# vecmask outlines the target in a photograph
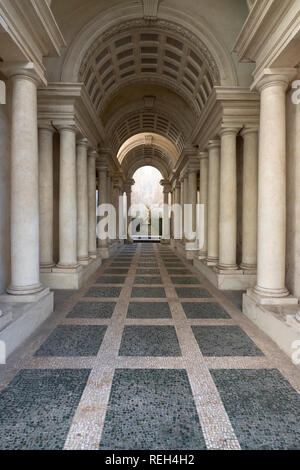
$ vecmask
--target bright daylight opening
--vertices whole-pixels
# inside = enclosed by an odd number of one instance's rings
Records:
[[[161,236],[162,226],[162,217],[163,189],[160,183],[162,176],[160,172],[155,168],[151,166],[145,166],[135,171],[133,178],[135,182],[134,186],[132,188],[132,205],[140,205],[139,218],[139,224],[136,231],[136,238],[156,238]]]

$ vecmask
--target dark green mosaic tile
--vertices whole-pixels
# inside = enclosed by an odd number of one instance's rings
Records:
[[[128,274],[129,270],[128,269],[118,268],[110,268],[105,270],[105,274]]]
[[[155,275],[160,274],[160,270],[159,269],[151,268],[139,268],[136,270],[136,274],[141,275]]]
[[[74,307],[72,311],[67,315],[67,318],[97,318],[101,319],[111,318],[116,304],[115,302],[78,302]]]
[[[122,284],[125,282],[126,278],[125,276],[102,276],[97,279],[97,284]]]
[[[121,292],[121,287],[108,287],[102,286],[104,287],[91,287],[87,292],[84,297],[106,298],[114,298],[119,297],[119,296]]]
[[[113,268],[119,267],[122,268],[130,268],[131,264],[132,263],[124,262],[115,262],[111,263],[110,267]]]
[[[162,298],[166,297],[165,289],[160,287],[133,287],[131,297],[136,298]]]
[[[213,356],[217,357],[230,356],[263,356],[262,352],[242,329],[238,326],[191,326],[200,349],[204,356]]]
[[[247,450],[300,450],[300,396],[277,369],[272,370],[210,370],[211,374],[220,394],[222,400],[242,449]]]
[[[167,268],[167,270],[168,274],[173,275],[191,275],[191,271],[187,269],[177,268]]]
[[[62,450],[74,415],[89,376],[91,370],[62,369],[60,370],[21,370],[5,389],[0,394],[0,426],[1,430],[0,445],[0,450]]]
[[[119,354],[121,356],[151,356],[160,357],[164,356],[173,357],[181,356],[181,352],[176,333],[175,327],[171,326],[125,326],[120,347]]]
[[[212,296],[207,289],[195,287],[177,287],[176,290],[177,294],[179,298],[211,298]]]
[[[186,370],[155,370],[151,369],[129,370],[116,369],[114,377],[100,445],[100,450],[200,450],[206,448],[205,443]]]
[[[221,305],[217,303],[211,302],[206,303],[202,302],[187,302],[182,304],[182,306],[186,315],[188,319],[229,319],[231,318]]]
[[[161,277],[157,276],[150,277],[142,276],[137,276],[136,278],[135,276],[134,284],[162,284],[162,281]]]
[[[151,319],[162,318],[172,318],[171,313],[168,302],[130,302],[128,307],[127,318],[147,318]]]
[[[35,354],[38,357],[73,357],[96,356],[103,340],[107,327],[108,326],[80,325],[59,325],[41,346]]]
[[[190,285],[200,284],[199,280],[195,277],[188,277],[176,276],[172,276],[171,279],[172,283],[175,284],[192,284]]]
[[[158,264],[155,262],[139,262],[138,265],[138,267],[142,267],[147,268],[147,267],[149,268],[158,267]]]

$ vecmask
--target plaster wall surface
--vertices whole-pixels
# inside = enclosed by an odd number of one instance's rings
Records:
[[[292,101],[292,93],[296,90],[291,90],[287,95],[287,264],[287,286],[291,293],[297,297],[300,297],[300,187],[299,183],[300,179],[300,104],[294,104]]]
[[[10,218],[9,214],[10,200],[10,128],[9,105],[9,91],[7,88],[6,93],[6,104],[0,104],[0,293],[4,292],[9,283],[10,277]]]

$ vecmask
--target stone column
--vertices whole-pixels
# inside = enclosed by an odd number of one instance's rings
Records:
[[[96,198],[96,159],[98,155],[97,151],[90,150],[88,153],[88,249],[89,257],[93,259],[97,259],[97,251],[96,228],[96,219],[97,215]]]
[[[51,272],[51,270],[54,266],[53,255],[53,137],[54,129],[52,126],[45,124],[41,124],[38,129],[39,141],[39,226],[40,234],[39,238],[40,242],[40,267],[42,272]]]
[[[77,251],[78,260],[81,265],[87,265],[89,262],[89,239],[88,194],[88,166],[87,161],[88,141],[85,138],[77,143],[77,213],[78,217],[77,228]]]
[[[186,240],[185,225],[188,223],[186,222],[187,216],[187,211],[185,207],[186,204],[188,204],[189,198],[188,178],[188,176],[186,173],[184,176],[184,197],[183,216],[183,240],[185,244]]]
[[[133,241],[130,235],[129,230],[129,226],[131,222],[131,217],[129,214],[129,213],[131,206],[131,199],[132,187],[135,183],[136,182],[132,179],[125,182],[125,188],[127,203],[127,243],[129,244],[133,243]]]
[[[182,216],[182,223],[181,225],[182,229],[182,233],[181,242],[185,241],[184,240],[184,205],[185,203],[184,198],[185,192],[184,177],[181,177],[180,182],[180,200]]]
[[[161,184],[163,187],[163,202],[164,206],[163,211],[163,230],[161,242],[164,243],[170,243],[170,228],[169,207],[169,194],[171,189],[170,186],[169,182],[165,180],[161,180]]]
[[[202,230],[203,244],[202,248],[199,251],[199,259],[207,259],[207,245],[208,223],[208,152],[206,151],[200,153],[200,203],[203,207],[204,215],[203,226]]]
[[[37,90],[38,80],[33,70],[21,69],[14,69],[10,74],[12,89],[11,116],[11,214],[10,222],[11,226],[11,283],[7,291],[11,295],[24,296],[42,291],[43,287],[40,282],[39,249],[39,226],[38,149],[37,100]]]
[[[197,216],[196,218],[197,200],[197,178],[198,168],[193,167],[188,170],[188,204],[192,206],[191,218],[188,222],[188,231],[191,232],[196,232],[196,224]],[[191,239],[187,240],[190,242],[196,242],[196,236]]]
[[[257,270],[257,285],[253,291],[263,297],[277,298],[287,297],[289,293],[285,283],[286,261],[286,91],[292,76],[290,69],[287,73],[265,74],[257,86],[261,95],[260,123],[259,158],[258,196],[258,247]]]
[[[78,266],[77,255],[77,210],[76,171],[76,130],[74,126],[65,124],[59,127],[60,137],[60,171],[59,194],[59,262],[56,268],[64,270],[77,270]]]
[[[237,174],[236,151],[236,141],[238,129],[234,128],[225,128],[220,131],[221,139],[221,159],[220,182],[220,210],[219,233],[219,254],[218,273],[224,272],[228,273],[237,271],[238,267],[236,261],[237,239]]]
[[[112,194],[112,179],[109,171],[108,170],[107,177],[107,192],[106,201],[108,204],[112,204],[112,199],[113,201]],[[110,238],[108,238],[107,242],[109,246],[110,245],[112,244],[112,239]]]
[[[254,127],[245,127],[241,133],[244,141],[243,158],[243,205],[242,250],[242,262],[240,268],[244,270],[245,273],[252,274],[256,274],[257,260],[257,217],[258,195],[258,129]]]
[[[181,190],[182,182],[181,184],[178,180],[175,187],[174,202],[174,204],[178,206],[182,205],[181,204]],[[174,215],[174,236],[180,233],[180,226],[182,223],[180,218],[177,219]],[[175,239],[176,241],[179,239]]]
[[[209,142],[208,149],[209,154],[208,161],[208,234],[207,247],[208,251],[206,263],[208,265],[213,266],[217,264],[219,259],[219,205],[220,183],[220,140],[213,140]]]
[[[99,182],[99,205],[106,204],[107,202],[107,164],[105,159],[100,159],[98,163],[97,162],[97,167]],[[103,239],[99,238],[99,245],[100,249],[107,249],[108,245],[108,239]],[[103,220],[104,216],[100,216],[100,221]],[[99,235],[100,236],[100,232]]]

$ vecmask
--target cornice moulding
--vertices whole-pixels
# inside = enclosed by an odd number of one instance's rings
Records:
[[[92,147],[96,148],[99,143],[103,141],[103,130],[100,125],[97,117],[90,103],[90,101],[84,86],[82,84],[58,83],[50,83],[47,88],[38,89],[38,117],[41,121],[45,120],[52,121],[55,126],[68,121],[74,122],[82,135],[88,139]]]
[[[15,50],[21,55],[29,61],[36,62],[44,71],[43,57],[60,55],[62,47],[66,46],[65,42],[53,15],[47,3],[39,0],[29,0],[20,2],[16,0],[1,0],[0,7],[0,16],[5,23],[5,30],[11,41],[14,45]]]
[[[234,127],[241,128],[246,125],[256,125],[259,123],[260,109],[260,97],[258,93],[252,92],[247,88],[237,87],[215,87],[204,108],[193,134],[193,143],[198,145],[200,149],[206,148],[209,141],[214,139],[218,134],[221,128],[230,127]]]

